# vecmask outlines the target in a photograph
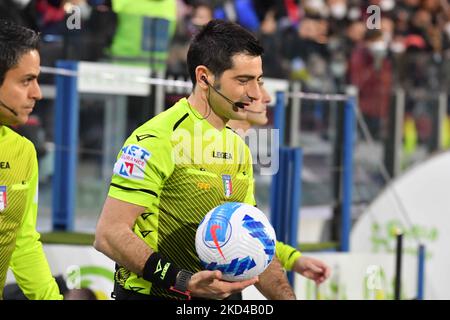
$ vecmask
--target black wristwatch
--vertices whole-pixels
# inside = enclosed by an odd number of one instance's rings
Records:
[[[170,287],[170,290],[178,293],[187,297],[189,301],[191,297],[190,295],[190,291],[186,288],[188,288],[188,284],[193,274],[192,272],[183,269],[178,272],[174,286]]]

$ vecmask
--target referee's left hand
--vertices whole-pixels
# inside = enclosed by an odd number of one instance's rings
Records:
[[[317,259],[310,257],[305,256],[301,255],[296,261],[293,267],[293,270],[307,278],[312,280],[316,282],[316,284],[320,284],[330,277],[331,273],[331,268],[323,262]]]

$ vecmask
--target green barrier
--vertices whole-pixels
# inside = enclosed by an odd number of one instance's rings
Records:
[[[94,234],[85,233],[69,232],[51,232],[47,233],[41,233],[41,242],[45,244],[55,244],[78,245],[85,245],[92,246],[95,238]],[[337,250],[339,247],[339,242],[324,242],[322,243],[298,243],[298,249],[302,252],[331,251]]]
[[[47,233],[41,233],[41,242],[45,244],[56,244],[77,245],[87,245],[92,246],[95,238],[94,234],[83,233],[69,232],[51,232]]]
[[[340,243],[338,242],[323,242],[321,243],[299,243],[298,245],[298,249],[302,252],[309,252],[328,251],[338,251],[339,249]]]

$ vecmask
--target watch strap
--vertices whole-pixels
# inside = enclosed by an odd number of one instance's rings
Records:
[[[178,272],[176,279],[176,281],[174,286],[170,287],[170,290],[178,293],[187,297],[188,300],[190,300],[190,292],[188,289],[188,284],[193,274],[192,272],[183,269]]]

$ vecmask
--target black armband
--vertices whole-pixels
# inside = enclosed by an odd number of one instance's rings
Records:
[[[173,264],[165,259],[158,253],[154,252],[148,259],[145,264],[143,271],[143,278],[162,288],[170,290],[178,294],[183,295],[186,299],[190,299],[190,293],[187,288],[191,277],[194,274],[184,269],[180,269]]]
[[[175,285],[178,273],[180,272],[180,269],[178,268],[172,263],[163,258],[159,253],[155,252],[150,255],[150,256],[146,262],[143,271],[143,278],[148,281],[155,285],[164,289],[169,289]]]

